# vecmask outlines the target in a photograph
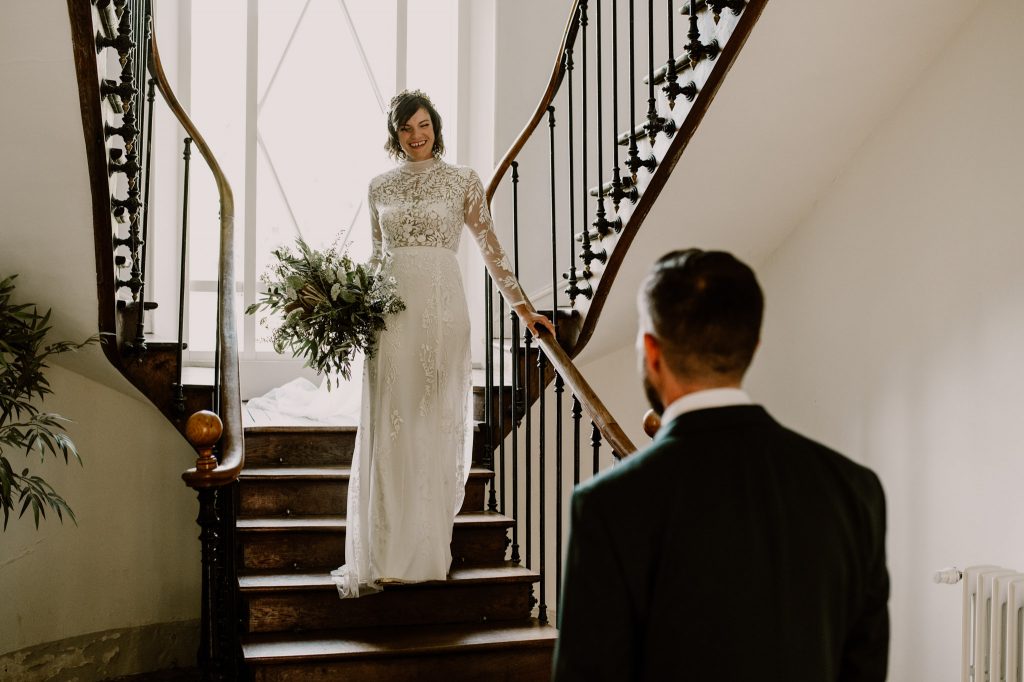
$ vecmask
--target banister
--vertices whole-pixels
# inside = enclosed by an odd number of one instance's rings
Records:
[[[588,415],[615,452],[622,457],[631,454],[637,449],[590,385],[576,367],[570,357],[549,332],[544,332],[536,339],[554,369],[569,385]],[[503,177],[547,112],[558,91],[566,72],[565,54],[574,44],[579,28],[578,20],[580,0],[574,0],[548,85],[533,115],[497,166],[486,189],[486,198],[489,206]]]
[[[567,49],[573,46],[579,28],[578,15],[580,0],[573,0],[572,7],[548,85],[534,113],[495,169],[486,189],[486,198],[489,205],[504,175],[540,122],[545,116],[557,93],[565,74],[564,54]]]
[[[543,348],[546,358],[557,370],[579,400],[582,406],[614,452],[622,458],[633,453],[638,449],[632,442],[566,353],[550,332],[544,330],[537,339],[538,344]]]
[[[184,472],[181,476],[189,487],[199,489],[220,487],[236,481],[244,465],[244,447],[239,379],[235,304],[234,239],[234,201],[229,182],[205,140],[176,97],[165,74],[159,52],[154,22],[150,17],[150,72],[170,109],[207,163],[216,181],[220,202],[220,235],[218,315],[221,322],[218,332],[222,356],[219,369],[221,419],[223,423],[219,464],[213,468],[198,465]]]

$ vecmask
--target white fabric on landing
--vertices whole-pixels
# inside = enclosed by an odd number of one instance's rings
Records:
[[[380,591],[380,580],[410,582],[445,579],[451,563],[450,545],[454,519],[463,502],[472,454],[471,376],[468,311],[456,254],[463,225],[469,226],[499,287],[515,301],[524,299],[505,256],[494,237],[481,183],[474,171],[433,160],[405,164],[371,181],[369,199],[375,261],[383,264],[384,272],[394,276],[406,310],[388,319],[374,356],[366,361],[360,424],[348,490],[345,564],[331,573],[342,599]]]
[[[357,425],[360,414],[360,398],[363,368],[363,357],[357,354],[352,363],[352,378],[349,382],[340,377],[337,383],[330,377],[323,378],[319,386],[304,378],[300,377],[272,389],[262,396],[248,400],[244,406],[255,424],[304,424]]]

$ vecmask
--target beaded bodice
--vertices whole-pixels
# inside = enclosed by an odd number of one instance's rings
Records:
[[[423,161],[407,162],[374,178],[370,184],[368,201],[370,210],[374,259],[396,248],[415,246],[439,247],[454,251],[458,249],[462,228],[465,223],[474,236],[486,265],[498,287],[505,293],[513,305],[525,300],[506,255],[494,235],[493,224],[479,176],[470,168],[450,165],[436,158]]]

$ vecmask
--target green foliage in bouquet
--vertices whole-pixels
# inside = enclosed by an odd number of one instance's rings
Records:
[[[74,444],[61,425],[69,421],[58,414],[43,412],[37,404],[52,391],[44,374],[49,356],[79,349],[96,340],[96,336],[80,344],[59,342],[43,345],[50,328],[50,310],[41,315],[34,304],[11,304],[15,275],[0,280],[0,498],[5,530],[16,503],[20,505],[19,518],[32,508],[36,528],[49,507],[63,521],[64,512],[77,524],[74,513],[62,497],[41,476],[31,475],[27,467],[17,473],[6,455],[12,451],[21,451],[27,456],[37,452],[43,462],[47,456],[62,457],[66,465],[72,457],[81,464],[81,460]]]
[[[377,334],[386,327],[385,318],[406,308],[398,296],[394,278],[362,264],[355,264],[347,254],[339,254],[332,248],[325,251],[314,250],[301,238],[296,240],[296,250],[283,246],[272,252],[277,261],[260,277],[267,289],[261,300],[245,309],[247,314],[254,314],[263,309],[283,315],[283,321],[270,337],[276,352],[283,353],[288,349],[319,373],[351,378],[351,364],[357,352],[373,355]],[[263,317],[260,324],[268,326],[268,317]]]

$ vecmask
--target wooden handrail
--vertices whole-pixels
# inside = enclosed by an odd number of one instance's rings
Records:
[[[579,26],[577,18],[580,0],[573,0],[571,10],[548,85],[533,115],[494,170],[486,190],[486,196],[489,205],[503,177],[547,112],[547,108],[551,105],[565,75],[564,55],[566,50],[574,45]]]
[[[576,367],[570,357],[549,332],[543,332],[536,340],[544,350],[546,357],[554,369],[570,387],[584,410],[616,454],[624,456],[634,453],[637,449],[590,385]],[[533,115],[497,166],[487,187],[486,196],[489,206],[503,177],[530,137],[546,114],[558,91],[566,72],[565,55],[567,49],[573,47],[579,28],[578,16],[580,0],[574,0],[548,85]]]
[[[188,486],[196,489],[220,487],[231,483],[237,479],[244,466],[244,447],[238,365],[235,301],[234,240],[234,201],[229,182],[205,140],[176,97],[165,74],[160,56],[153,21],[150,17],[150,71],[168,106],[207,163],[216,181],[220,202],[219,300],[218,309],[220,324],[218,331],[221,354],[219,370],[220,403],[223,432],[220,443],[220,460],[216,467],[210,468],[200,462],[194,467],[184,472],[181,476]]]

